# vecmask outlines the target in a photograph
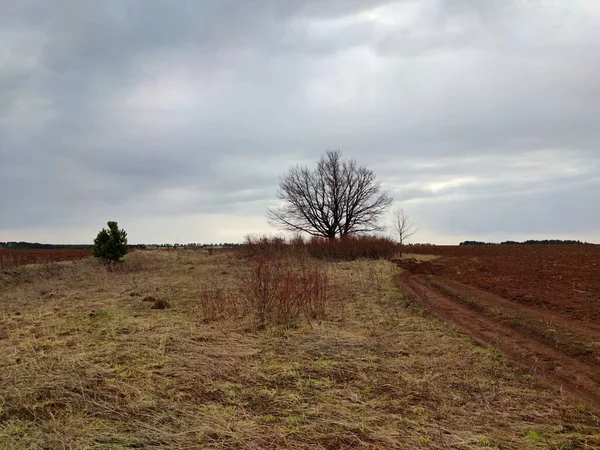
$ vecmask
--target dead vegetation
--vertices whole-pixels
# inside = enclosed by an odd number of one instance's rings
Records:
[[[311,323],[314,319],[325,319],[326,312],[334,306],[333,296],[329,290],[327,270],[324,265],[304,258],[296,259],[277,257],[270,255],[248,260],[248,270],[236,282],[226,286],[217,281],[201,285],[198,300],[205,322],[226,318],[237,319],[249,318],[253,323],[253,327],[260,330],[270,325],[295,326],[303,319]]]
[[[91,260],[21,267],[0,275],[0,449],[251,448],[367,448],[371,449],[468,448],[599,448],[600,420],[597,412],[540,386],[494,349],[475,346],[469,339],[407,303],[392,281],[397,269],[389,261],[367,260],[320,263],[305,268],[290,261],[278,267],[266,266],[269,276],[256,277],[258,267],[238,255],[223,252],[210,257],[200,252],[133,252],[118,272],[109,273]],[[313,315],[301,308],[291,321],[265,320],[270,326],[257,327],[257,315],[243,312],[254,292],[253,280],[273,280],[269,285],[274,297],[296,299],[298,285],[315,283],[312,293],[324,292]],[[155,300],[168,300],[170,309],[152,309]]]
[[[331,239],[320,237],[312,237],[308,239],[297,236],[291,239],[286,239],[282,237],[264,236],[247,236],[242,251],[247,256],[255,257],[292,256],[296,258],[301,257],[305,258],[309,256],[321,260],[337,261],[344,260],[354,260],[358,258],[370,259],[391,258],[399,252],[401,248],[397,243],[387,237],[366,235],[348,235],[341,239]]]

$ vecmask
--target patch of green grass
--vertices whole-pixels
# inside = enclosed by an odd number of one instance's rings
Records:
[[[108,312],[110,311],[101,310],[100,311],[94,312],[90,312],[89,317],[90,315],[90,320],[94,322],[97,321],[104,319],[108,319],[112,315]]]
[[[499,361],[504,359],[504,356],[502,352],[498,349],[494,347],[480,347],[481,351],[488,354],[492,356],[493,358],[494,359]]]
[[[539,432],[535,430],[531,429],[532,430],[528,430],[525,434],[527,438],[534,441],[541,442],[543,439],[543,435]]]
[[[484,437],[479,438],[477,441],[477,447],[485,448],[494,447],[495,445],[492,439],[484,436]]]

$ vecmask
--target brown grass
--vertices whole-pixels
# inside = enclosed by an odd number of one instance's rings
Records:
[[[123,270],[111,274],[92,260],[24,267],[0,274],[0,449],[255,448],[363,448],[368,449],[471,448],[599,448],[600,418],[596,412],[541,386],[493,349],[476,347],[468,338],[414,308],[405,309],[403,297],[393,286],[394,265],[385,261],[364,260],[326,263],[329,289],[344,308],[337,307],[323,318],[297,322],[294,327],[274,325],[259,331],[248,327],[245,319],[223,311],[207,321],[201,286],[221,287],[223,298],[239,295],[240,282],[253,270],[245,259],[225,252],[209,257],[199,252],[154,252],[128,254]],[[163,310],[152,309],[145,296],[168,301],[171,307]]]

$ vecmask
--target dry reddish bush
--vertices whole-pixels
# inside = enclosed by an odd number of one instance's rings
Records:
[[[247,235],[241,250],[242,254],[248,257],[260,257],[264,258],[286,256],[296,256],[301,253],[304,246],[304,242],[301,237],[290,240],[280,236],[275,236],[261,235],[257,236]]]
[[[302,317],[308,320],[324,317],[328,296],[328,279],[325,269],[316,265],[293,263],[288,259],[262,257],[254,260],[250,272],[241,285],[241,292],[245,307],[254,313],[258,328],[263,328],[270,323],[289,325]]]
[[[223,319],[240,319],[246,317],[251,319],[257,328],[262,329],[271,324],[276,324],[289,326],[304,318],[309,321],[325,317],[329,296],[327,271],[322,265],[312,261],[278,257],[256,257],[250,261],[250,270],[232,286],[224,286],[217,282],[200,286],[197,304],[202,320],[206,322]]]
[[[236,290],[226,287],[216,282],[212,284],[205,284],[200,286],[198,301],[199,311],[204,322],[209,322],[221,319],[228,318],[238,319],[244,316],[246,312],[243,307],[240,297],[237,294]]]
[[[373,259],[385,259],[393,257],[399,250],[397,243],[391,239],[378,236],[363,235],[361,236],[349,236],[342,239],[331,240],[324,238],[320,238],[314,237],[306,243],[309,255],[319,259],[338,260],[352,260],[360,258]]]
[[[360,258],[373,259],[385,259],[393,257],[399,250],[398,244],[390,238],[366,235],[348,236],[341,239],[333,239],[314,237],[306,240],[299,236],[287,240],[283,237],[255,236],[247,236],[242,249],[243,254],[250,257],[263,257],[286,256],[303,257],[310,256],[318,259],[333,260],[352,260]]]

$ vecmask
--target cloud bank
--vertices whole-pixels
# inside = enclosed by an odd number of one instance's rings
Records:
[[[375,172],[420,229],[416,242],[455,243],[463,239],[495,240],[556,237],[600,241],[600,84],[600,4],[594,0],[487,0],[363,1],[355,0],[176,2],[114,1],[92,3],[75,1],[44,2],[22,1],[0,6],[0,239],[64,243],[89,242],[109,218],[128,229],[131,242],[201,242],[240,241],[246,233],[271,231],[263,215],[275,203],[277,179],[292,163],[313,164],[326,149],[338,148]]]

